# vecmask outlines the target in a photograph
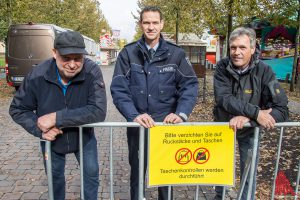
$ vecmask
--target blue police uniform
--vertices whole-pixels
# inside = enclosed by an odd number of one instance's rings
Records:
[[[169,113],[174,113],[180,116],[183,120],[187,120],[187,118],[194,108],[198,94],[198,80],[189,61],[187,59],[183,49],[172,43],[165,41],[161,35],[158,47],[155,52],[153,58],[151,58],[147,48],[143,37],[137,41],[126,45],[120,53],[117,60],[111,86],[111,92],[114,104],[127,121],[131,122],[139,115],[145,113],[149,114],[156,122],[161,122]],[[138,128],[128,128],[127,132],[129,152],[129,162],[131,166],[131,199],[137,199],[138,191],[138,150],[139,139]],[[167,192],[166,188],[159,188],[159,199],[167,199]],[[147,154],[147,148],[145,148],[145,157]]]

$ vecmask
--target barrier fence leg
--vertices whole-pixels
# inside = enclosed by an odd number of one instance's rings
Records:
[[[298,169],[298,173],[297,178],[295,190],[295,196],[294,200],[297,200],[297,198],[299,195],[298,196],[299,191],[298,193],[299,186],[300,176],[300,160],[299,162]]]
[[[259,132],[259,128],[257,127],[255,127],[254,135],[253,150],[253,154],[252,159],[250,172],[249,177],[249,183],[248,187],[247,200],[249,200],[255,197],[251,197],[252,195],[252,190],[254,190],[256,189],[252,187],[253,185],[253,181],[256,168],[255,166],[256,164],[256,159],[258,151],[258,144]]]
[[[112,127],[110,127],[110,154],[109,158],[110,162],[110,199],[113,200],[114,200],[113,189],[113,136]]]
[[[51,149],[51,143],[50,141],[46,141],[45,156],[46,163],[46,167],[48,182],[48,192],[49,200],[54,200],[53,186],[53,182],[52,177],[53,179],[52,172],[52,166]]]
[[[168,186],[168,200],[171,200],[171,186]]]
[[[223,186],[222,193],[222,200],[225,200],[226,192],[226,188],[227,187]]]
[[[283,134],[284,130],[284,127],[281,127],[279,142],[278,147],[277,156],[275,168],[273,183],[272,190],[271,200],[273,200],[275,196],[276,180],[278,172],[279,161],[280,159],[280,155],[282,143]]]
[[[83,173],[83,146],[83,128],[81,127],[79,127],[79,143],[80,159],[80,175],[81,191],[81,200],[84,200],[85,196],[84,198],[84,183],[83,176],[84,178]]]
[[[197,185],[196,188],[195,200],[198,200],[199,198],[199,185]]]
[[[246,180],[247,180],[250,169],[252,158],[252,154],[253,156],[252,150],[248,150],[247,155],[247,159],[245,165],[244,173],[243,173],[240,185],[240,188],[238,194],[238,200],[240,200],[242,196],[244,189],[245,183],[246,185]]]
[[[144,161],[145,157],[144,159],[145,137],[145,130],[143,126],[139,127],[139,174],[138,197],[139,200],[143,200],[144,196],[143,192],[144,188]]]

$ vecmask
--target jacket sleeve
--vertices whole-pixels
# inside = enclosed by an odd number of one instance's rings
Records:
[[[140,114],[137,110],[132,99],[132,95],[129,87],[130,81],[130,65],[128,55],[126,49],[124,48],[120,53],[117,59],[117,61],[115,67],[114,73],[111,84],[111,93],[113,100],[113,102],[119,111],[126,119],[129,122],[134,120],[136,116]]]
[[[176,78],[178,79],[177,84],[178,98],[177,103],[176,114],[182,116],[182,115],[189,116],[193,109],[197,101],[198,93],[198,78],[197,78],[190,62],[186,57],[185,53],[181,48],[179,56],[180,60],[176,74]]]
[[[262,93],[262,109],[267,109],[272,108],[271,116],[275,119],[276,122],[282,122],[287,121],[289,116],[288,106],[288,99],[284,91],[277,80],[275,75],[271,68],[270,69],[269,65],[264,73],[264,76],[262,80],[264,85]]]
[[[216,106],[218,106],[222,108],[228,113],[232,114],[234,116],[245,116],[251,119],[256,120],[258,115],[259,110],[259,106],[246,102],[235,97],[232,93],[232,85],[230,79],[229,73],[226,70],[226,63],[223,59],[216,65],[216,70],[214,74],[214,90],[215,100]]]
[[[38,117],[35,113],[37,106],[37,102],[35,96],[34,90],[32,87],[33,84],[30,84],[31,77],[31,73],[29,73],[25,78],[19,89],[16,92],[12,101],[9,109],[9,113],[12,118],[16,123],[20,125],[28,132],[33,135],[37,137],[42,138],[42,133],[38,127],[37,126],[37,121]]]
[[[101,70],[100,70],[99,66],[94,63],[93,62],[94,66],[90,72],[92,79],[88,88],[85,89],[89,90],[88,92],[88,98],[87,105],[78,108],[72,109],[66,109],[60,110],[56,112],[56,127],[60,128],[65,127],[69,127],[92,123],[101,122],[105,120],[107,108],[107,103],[105,87]]]

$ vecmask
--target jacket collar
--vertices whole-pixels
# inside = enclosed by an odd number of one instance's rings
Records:
[[[166,41],[164,39],[161,33],[160,36],[159,45],[156,51],[155,56],[160,56],[169,50],[169,48]],[[137,45],[141,51],[144,55],[144,56],[148,57],[148,51],[146,46],[145,39],[144,35],[137,41]]]
[[[56,61],[53,57],[51,60],[50,58],[50,65],[46,72],[44,76],[45,80],[55,83],[58,83],[58,78],[56,70]],[[71,83],[83,81],[85,80],[85,68],[84,66],[86,62],[86,59],[84,59],[84,62],[82,70],[74,77],[71,79]]]

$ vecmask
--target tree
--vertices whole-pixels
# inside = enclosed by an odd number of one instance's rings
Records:
[[[2,0],[0,10],[1,11],[0,16],[0,41],[5,37],[10,21],[14,24],[31,22],[36,23],[43,23],[54,24],[65,28],[69,28],[78,31],[87,36],[92,38],[97,41],[99,40],[99,36],[102,29],[110,30],[109,26],[99,7],[99,2],[95,0],[41,0],[37,1],[33,0]]]
[[[0,1],[0,41],[3,41],[3,37],[4,39],[7,32],[8,28],[8,27],[11,22],[11,4],[10,0],[4,0]]]
[[[120,49],[121,49],[128,43],[126,39],[118,39],[117,42]]]

